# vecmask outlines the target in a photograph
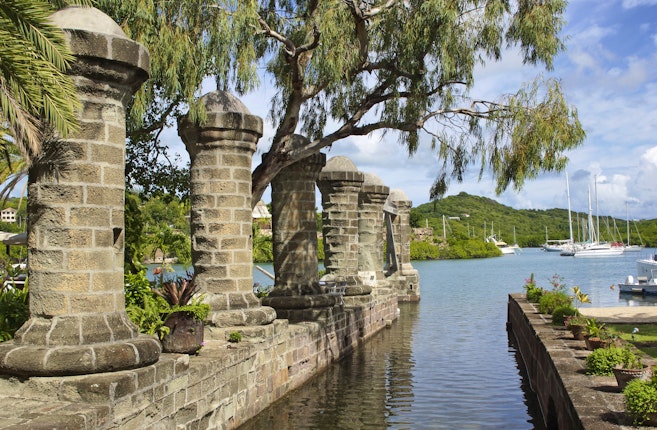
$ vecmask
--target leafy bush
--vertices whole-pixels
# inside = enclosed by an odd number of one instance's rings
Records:
[[[124,278],[125,302],[126,306],[134,305],[142,307],[144,306],[143,299],[143,295],[151,295],[151,284],[146,275],[146,271],[142,270],[137,273],[130,273],[126,271]]]
[[[126,311],[131,321],[138,326],[140,332],[151,335],[157,335],[160,339],[169,333],[169,328],[164,325],[164,318],[169,307],[165,300],[161,297],[155,296],[153,293],[149,292],[140,297],[141,305],[133,304],[126,305]]]
[[[540,313],[547,314],[552,314],[555,309],[561,306],[568,306],[572,304],[572,299],[566,293],[559,291],[547,291],[542,294],[540,298],[539,303],[538,309]]]
[[[629,382],[623,391],[625,402],[626,410],[632,417],[634,424],[641,425],[647,421],[651,415],[657,413],[657,385],[654,376],[652,381],[646,381],[639,379],[634,379]]]
[[[638,358],[631,349],[612,346],[605,348],[599,348],[591,352],[586,358],[586,374],[591,375],[609,376],[613,375],[612,369],[618,365],[635,362]]]
[[[540,299],[544,292],[543,288],[537,286],[533,273],[531,273],[530,278],[526,279],[524,287],[526,294],[527,300],[534,303],[538,303]]]
[[[0,342],[9,340],[13,338],[15,333],[29,318],[28,287],[22,289],[14,288],[2,288],[0,291]]]
[[[554,309],[552,313],[552,323],[555,325],[564,325],[566,318],[571,316],[575,316],[579,314],[578,310],[569,304],[570,305],[565,305],[559,306]]]
[[[410,256],[411,260],[433,260],[438,258],[440,254],[438,246],[434,244],[424,241],[412,241],[410,244]]]
[[[242,336],[240,332],[235,331],[235,332],[230,333],[228,340],[229,342],[233,343],[237,343],[241,341],[242,340]]]

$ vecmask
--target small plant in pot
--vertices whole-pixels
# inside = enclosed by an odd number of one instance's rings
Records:
[[[605,327],[605,324],[601,322],[594,318],[588,318],[586,321],[586,328],[587,334],[585,340],[587,349],[592,350],[599,348],[605,347],[610,345],[611,341],[610,336]]]
[[[163,298],[169,305],[163,325],[168,328],[168,332],[161,337],[163,351],[168,352],[194,354],[203,346],[204,319],[209,315],[210,306],[202,301],[204,296],[195,296],[198,291],[198,287],[194,281],[194,277],[187,274],[187,276],[165,281],[158,287],[153,289],[153,293]]]
[[[565,325],[573,334],[574,339],[579,340],[584,340],[587,333],[586,328],[586,322],[587,318],[583,316],[576,310],[576,314],[566,317],[564,323]]]
[[[642,363],[641,358],[629,345],[622,347],[621,362],[612,369],[617,382],[620,389],[623,390],[630,380],[636,379],[649,380],[652,373],[652,369]]]

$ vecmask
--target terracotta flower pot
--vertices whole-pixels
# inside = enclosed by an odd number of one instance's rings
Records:
[[[195,354],[201,347],[203,343],[204,329],[204,324],[203,322],[184,312],[174,312],[167,317],[164,325],[170,328],[170,332],[161,339],[163,352],[178,353]]]
[[[571,324],[573,325],[569,325],[569,328],[572,333],[575,340],[585,340],[586,331],[586,327],[585,325],[575,324]]]
[[[608,346],[612,343],[608,340],[604,340],[597,337],[587,337],[585,338],[586,344],[586,346],[588,350],[594,350],[599,348],[603,348]]]
[[[650,379],[652,375],[652,367],[645,366],[641,369],[625,369],[619,366],[612,369],[618,385],[621,391],[622,391],[629,382],[633,379],[641,379],[646,381]]]

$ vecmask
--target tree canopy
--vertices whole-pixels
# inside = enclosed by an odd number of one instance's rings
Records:
[[[253,203],[259,201],[268,184],[283,167],[351,136],[364,136],[376,131],[393,132],[411,155],[423,144],[430,145],[441,155],[430,197],[443,195],[451,179],[462,180],[465,170],[475,165],[494,174],[499,193],[511,186],[517,189],[543,171],[562,170],[567,162],[566,151],[582,143],[585,136],[575,109],[568,104],[558,80],[538,78],[517,91],[494,100],[479,99],[469,93],[475,87],[474,67],[499,60],[508,47],[519,49],[525,64],[552,67],[554,58],[564,47],[559,33],[562,28],[566,0],[336,0],[316,1],[152,0],[98,1],[98,6],[116,19],[130,36],[147,45],[152,57],[152,76],[131,104],[128,178],[139,186],[141,172],[159,172],[170,178],[171,170],[160,167],[168,154],[159,137],[164,128],[172,125],[175,118],[188,108],[192,116],[203,122],[203,111],[195,104],[203,78],[214,77],[218,88],[243,93],[256,90],[259,79],[274,83],[276,93],[271,102],[270,117],[276,130],[269,149],[253,173]],[[302,148],[290,145],[294,133],[304,134],[310,141]]]

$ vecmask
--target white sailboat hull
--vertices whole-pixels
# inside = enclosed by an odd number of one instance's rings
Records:
[[[585,258],[608,257],[619,256],[623,254],[623,247],[613,247],[609,244],[589,244],[582,249],[574,253],[574,257],[579,258]]]

